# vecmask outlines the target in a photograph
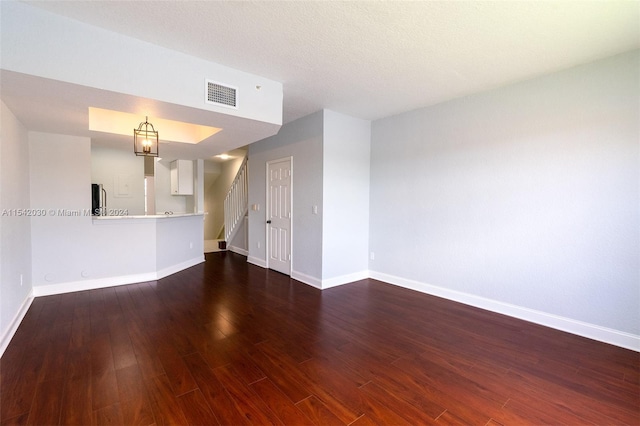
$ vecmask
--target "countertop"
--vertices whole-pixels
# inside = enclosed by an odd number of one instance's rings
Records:
[[[145,215],[140,215],[118,216],[92,216],[93,220],[99,220],[97,221],[108,220],[116,220],[139,219],[166,219],[186,217],[197,216],[204,216],[204,213],[176,213],[174,214],[167,214]]]

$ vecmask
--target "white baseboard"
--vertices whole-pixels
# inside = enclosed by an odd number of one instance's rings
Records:
[[[227,247],[229,251],[248,257],[248,251],[245,249],[234,246]]]
[[[355,273],[336,277],[328,279],[321,279],[293,270],[292,269],[290,277],[303,283],[322,290],[333,287],[346,284],[368,278],[370,277],[368,271],[362,271]],[[248,258],[248,262],[266,268],[265,262],[260,261],[260,263],[256,262],[254,258]]]
[[[291,270],[291,278],[301,282],[319,289],[322,289],[322,280],[315,277],[310,276],[303,273]]]
[[[165,277],[181,271],[188,268],[196,265],[205,261],[204,254],[199,256],[177,264],[175,264],[157,271],[155,279],[161,279]]]
[[[303,273],[292,270],[290,276],[291,278],[316,288],[322,289],[322,280]],[[267,262],[261,259],[250,256],[247,257],[247,262],[263,268],[268,268]]]
[[[176,264],[155,272],[119,276],[62,283],[42,286],[33,286],[33,296],[36,297],[67,293],[72,292],[96,289],[130,284],[157,280],[195,265],[204,262],[204,256],[201,256]]]
[[[60,283],[33,287],[33,293],[35,297],[39,297],[88,290],[117,286],[148,281],[152,281],[156,279],[156,273],[145,273],[138,274],[86,280]]]
[[[640,352],[640,336],[604,327],[523,307],[493,300],[466,293],[431,285],[408,279],[374,271],[369,271],[370,278],[378,280],[405,288],[436,296],[505,315],[577,335],[621,347]]]
[[[375,271],[364,271],[323,280],[297,271],[291,271],[291,278],[319,289],[325,289],[369,278],[476,307],[581,336],[640,352],[640,336],[568,318],[461,292]],[[0,357],[6,348],[35,297],[102,288],[156,280],[204,262],[204,255],[176,264],[155,272],[62,283],[43,286],[34,286],[31,294],[27,297],[6,331],[0,338]],[[247,256],[247,262],[264,268],[268,265],[263,260],[244,253],[232,250],[237,253]]]
[[[250,256],[247,257],[247,262],[252,264],[263,268],[267,268],[267,264],[265,260],[258,258]]]
[[[322,290],[342,285],[369,278],[369,271],[364,270],[359,272],[326,279],[319,279],[293,270],[290,277],[294,279]]]
[[[325,289],[346,284],[365,279],[371,277],[368,270],[358,272],[354,273],[340,276],[328,279],[322,279],[322,289]]]
[[[20,307],[16,314],[10,323],[7,329],[5,330],[0,338],[0,357],[3,355],[11,340],[15,334],[21,322],[24,318],[28,310],[32,303],[34,298],[32,293],[30,293],[23,302]]]

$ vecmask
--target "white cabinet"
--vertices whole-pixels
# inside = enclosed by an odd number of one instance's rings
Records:
[[[170,163],[171,193],[173,195],[193,195],[193,161],[187,160],[175,160]]]

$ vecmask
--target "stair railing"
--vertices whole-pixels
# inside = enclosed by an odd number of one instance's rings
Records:
[[[245,157],[225,198],[224,205],[224,232],[225,240],[228,244],[234,236],[238,229],[241,221],[248,211],[248,176],[247,157]]]

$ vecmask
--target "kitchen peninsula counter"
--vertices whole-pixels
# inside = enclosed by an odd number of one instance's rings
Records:
[[[62,229],[68,223],[75,222],[77,241],[82,248],[69,265],[58,262],[51,262],[37,272],[41,278],[42,283],[33,294],[40,296],[136,283],[155,281],[182,270],[204,262],[204,213],[192,213],[188,214],[124,216],[100,216],[46,217],[35,218],[41,222],[49,221],[51,230]]]
[[[138,220],[161,219],[166,219],[179,218],[199,216],[203,217],[205,213],[177,213],[175,214],[167,214],[145,215],[137,215],[115,216],[94,216],[91,218],[95,221],[101,221],[124,220]]]

